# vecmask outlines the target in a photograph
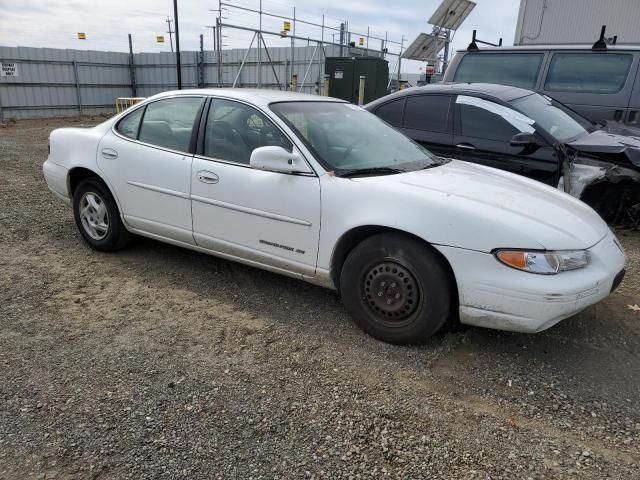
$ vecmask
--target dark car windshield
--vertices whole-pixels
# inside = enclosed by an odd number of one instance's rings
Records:
[[[312,151],[328,170],[333,170],[338,174],[353,175],[354,171],[361,170],[363,175],[374,175],[400,173],[404,171],[423,169],[441,164],[443,160],[433,155],[427,150],[395,130],[376,116],[357,106],[348,103],[320,102],[285,102],[272,104],[271,109],[291,127]]]
[[[535,121],[538,126],[550,134],[557,140],[563,143],[571,141],[589,133],[594,130],[592,123],[553,99],[536,93],[523,97],[517,99],[510,102],[516,109],[528,117]]]

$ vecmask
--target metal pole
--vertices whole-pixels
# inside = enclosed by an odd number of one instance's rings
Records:
[[[365,85],[366,77],[364,76],[360,76],[359,79],[358,103],[358,105],[363,105],[364,103]]]
[[[295,90],[293,79],[295,74],[295,46],[296,24],[296,9],[297,8],[293,7],[293,34],[291,38],[291,83],[290,81],[291,87],[291,91]],[[296,77],[296,84],[297,82],[297,75]]]
[[[217,70],[218,76],[217,74],[218,87],[223,87],[222,68],[222,53],[221,30],[221,22],[219,18],[217,18],[216,21],[217,45]]]
[[[259,32],[254,32],[252,39],[243,59],[233,83],[232,88],[235,88],[243,67],[249,54],[254,41]]]
[[[73,64],[73,68],[75,83],[77,102],[78,107],[79,111],[79,115],[83,115],[83,110],[81,96],[79,79],[77,63],[74,59],[72,63]]]
[[[262,79],[261,65],[262,63],[262,4],[262,0],[260,0],[259,5],[259,21],[258,44],[257,75],[257,85],[259,89],[261,87]]]
[[[402,35],[400,52],[398,57],[397,68],[398,68],[397,73],[398,89],[400,89],[400,85],[401,65],[401,58],[403,51],[404,39],[405,41],[404,35]]]
[[[282,90],[282,87],[276,72],[274,63],[271,58],[270,54],[263,37],[261,36],[262,42],[264,46],[268,61],[271,66],[275,79],[278,85],[279,90]]]
[[[172,54],[174,52],[173,45],[172,32],[170,24],[171,22],[171,20],[168,16],[166,21],[168,25],[168,31],[170,38],[170,44]]]
[[[316,44],[316,46],[312,54],[312,56],[310,60],[301,83],[298,91],[301,93],[312,65],[317,51],[320,44]]]
[[[200,46],[198,71],[199,73],[199,88],[203,88],[204,86],[204,45],[203,34],[200,34]]]
[[[182,89],[181,63],[180,53],[179,38],[179,30],[178,11],[177,0],[173,0],[174,10],[174,15],[176,43],[176,65],[177,81],[177,85],[178,91]]]
[[[444,56],[442,71],[443,76],[448,66],[449,51],[450,43],[450,30],[448,29],[447,28],[445,37]]]
[[[137,90],[135,74],[135,70],[133,53],[132,40],[132,35],[128,33],[129,47],[129,56],[130,78],[132,94],[132,97],[137,97]]]
[[[324,74],[323,94],[323,96],[329,96],[329,83],[330,75],[328,74]]]
[[[369,48],[369,40],[370,32],[370,28],[368,25],[367,29],[366,44],[366,56],[370,55],[369,54],[368,50]]]

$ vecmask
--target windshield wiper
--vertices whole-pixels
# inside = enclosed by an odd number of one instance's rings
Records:
[[[353,169],[345,170],[338,172],[338,176],[346,178],[361,175],[391,174],[405,173],[405,170],[389,167],[371,167],[369,168]]]

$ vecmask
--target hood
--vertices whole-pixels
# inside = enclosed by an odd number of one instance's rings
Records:
[[[579,152],[596,155],[600,160],[607,160],[617,163],[630,165],[640,169],[640,137],[636,136],[623,135],[603,130],[598,130],[566,144]]]
[[[415,205],[420,205],[422,236],[430,242],[483,251],[490,251],[496,248],[523,248],[557,250],[570,249],[584,249],[593,246],[607,234],[608,227],[595,211],[582,202],[556,189],[521,176],[484,166],[454,160],[438,167],[402,174],[356,179],[363,182],[385,184],[387,189],[392,189],[395,198],[401,197],[409,206],[404,210],[409,215]]]

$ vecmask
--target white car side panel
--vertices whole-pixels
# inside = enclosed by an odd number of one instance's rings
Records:
[[[252,169],[248,167],[197,158],[193,161],[191,190],[194,236],[198,245],[215,250],[236,254],[235,249],[257,260],[306,275],[313,275],[316,265],[320,225],[320,188],[318,178],[314,176],[292,175]],[[202,172],[215,175],[218,183],[204,183],[198,176]]]
[[[194,243],[192,235],[190,189],[191,155],[167,150],[124,139],[112,132],[108,132],[101,141],[98,150],[98,163],[100,168],[111,181],[112,187],[120,202],[122,214],[127,224],[134,228],[148,231],[161,236],[172,238],[187,243]],[[103,151],[116,152],[117,158],[103,158]]]

